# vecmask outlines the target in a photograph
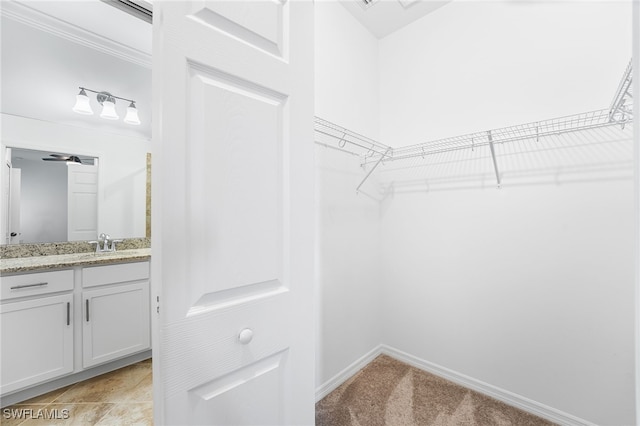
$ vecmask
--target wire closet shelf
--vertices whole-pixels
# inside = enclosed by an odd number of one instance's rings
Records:
[[[384,156],[390,157],[387,152],[391,148],[374,140],[331,122],[315,116],[314,128],[315,130],[315,143],[323,146],[357,156],[368,158]]]
[[[359,157],[361,164],[365,169],[369,166],[369,170],[356,189],[357,191],[381,163],[391,162],[461,150],[472,149],[489,146],[497,182],[501,184],[499,171],[494,146],[517,141],[530,140],[537,141],[541,138],[566,133],[618,125],[622,127],[632,122],[632,67],[630,62],[624,73],[612,102],[610,108],[511,126],[446,138],[398,148],[391,147],[319,117],[315,117],[315,143],[325,147],[338,150]]]

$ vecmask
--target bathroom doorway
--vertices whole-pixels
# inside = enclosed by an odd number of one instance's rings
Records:
[[[81,154],[78,161],[85,162],[87,155],[100,159],[98,183],[98,232],[108,233],[115,239],[135,240],[142,248],[150,246],[148,230],[149,214],[148,171],[151,165],[147,154],[151,152],[151,23],[113,7],[113,3],[94,0],[79,2],[31,2],[26,0],[2,3],[3,144],[28,150],[47,151],[36,160],[64,153]],[[116,354],[108,360],[83,360],[83,328],[79,326],[84,313],[84,300],[69,291],[71,324],[73,332],[72,372],[53,381],[45,381],[3,397],[3,408],[38,409],[46,407],[58,410],[61,416],[71,416],[84,423],[114,422],[121,412],[137,413],[135,419],[148,418],[148,425],[153,423],[152,366],[150,344],[122,355]],[[109,92],[114,96],[118,118],[107,120],[97,110],[94,114],[78,114],[72,109],[81,86],[86,87],[95,108],[99,108],[97,96],[89,90]],[[74,243],[58,236],[37,243],[51,246],[72,247]],[[137,111],[139,121],[124,120],[127,109],[132,103]],[[156,307],[147,289],[149,314]],[[74,269],[72,281],[77,284],[81,273],[80,269]],[[92,418],[84,409],[90,406],[96,410]],[[66,168],[64,164],[38,161],[47,164]],[[38,396],[25,392],[37,388]],[[5,416],[2,423],[13,424]],[[25,395],[21,401],[14,400]]]

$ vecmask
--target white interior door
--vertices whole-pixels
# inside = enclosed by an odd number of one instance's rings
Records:
[[[13,168],[12,163],[12,148],[6,147],[0,153],[3,166],[1,178],[2,188],[2,207],[0,210],[0,233],[3,237],[3,243],[8,244],[19,243],[20,239],[20,218],[21,184],[21,170]]]
[[[21,169],[14,168],[9,165],[9,190],[8,213],[8,233],[9,243],[11,244],[20,242],[21,230]]]
[[[90,165],[86,164],[80,165],[72,165],[68,166],[68,196],[67,225],[68,241],[78,241],[95,239],[98,234],[97,230],[98,214],[98,164]]]
[[[314,424],[313,326],[312,322],[314,209],[313,110],[313,3],[306,1],[267,0],[259,1],[191,1],[154,3],[154,151],[152,284],[161,292],[157,322],[159,337],[154,343],[154,370],[156,422],[170,424],[255,425]]]
[[[1,163],[3,167],[0,178],[1,178],[1,193],[2,199],[0,211],[0,235],[2,235],[4,245],[10,243],[9,229],[10,229],[9,215],[10,205],[10,175],[12,166],[11,163],[11,148],[0,149],[0,157],[2,157]]]

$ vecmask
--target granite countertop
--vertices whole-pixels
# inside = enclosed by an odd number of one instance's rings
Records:
[[[99,265],[149,260],[151,256],[151,248],[139,248],[137,249],[121,250],[113,252],[105,252],[101,253],[91,252],[75,253],[13,258],[4,258],[0,259],[0,274],[10,274],[24,272],[35,272],[79,266]]]

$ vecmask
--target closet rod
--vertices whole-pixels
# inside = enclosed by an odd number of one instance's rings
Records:
[[[339,143],[343,141],[350,144],[361,148],[368,151],[372,151],[374,153],[381,154],[381,152],[379,152],[371,147],[366,146],[350,140],[346,139],[345,135],[339,136],[341,135],[336,135],[328,133],[322,130],[316,129],[315,131],[318,133],[335,138],[341,140],[337,143]],[[343,149],[343,147],[339,146],[339,149]]]
[[[341,133],[345,133],[346,135],[359,140],[375,146],[384,150],[386,150],[389,146],[385,145],[363,135],[348,129],[326,120],[319,117],[315,117],[314,121],[316,129],[323,128],[330,129],[336,132]]]
[[[350,154],[351,155],[360,157],[359,156],[359,154],[353,152],[339,147],[332,146],[328,144],[318,141],[314,141],[314,143],[315,143],[326,148],[335,150]]]

